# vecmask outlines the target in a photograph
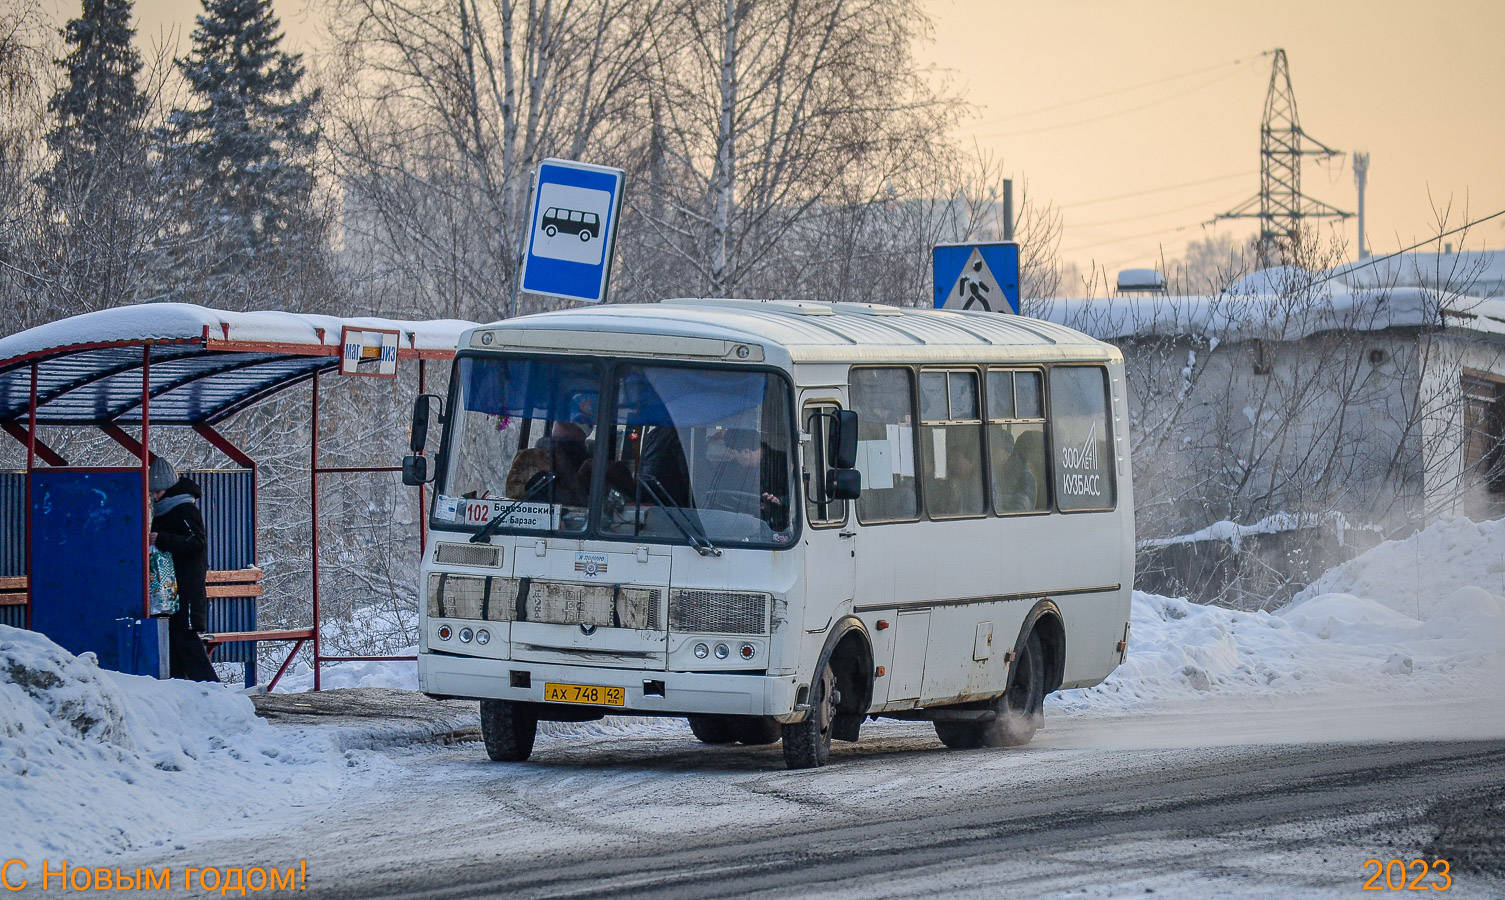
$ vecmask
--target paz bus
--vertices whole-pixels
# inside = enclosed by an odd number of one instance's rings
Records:
[[[1134,535],[1123,358],[1118,349],[1063,326],[1020,316],[845,303],[698,299],[574,309],[511,319],[465,331],[439,416],[445,427],[434,458],[422,455],[435,397],[418,398],[404,481],[435,484],[421,574],[420,689],[435,697],[479,699],[485,749],[497,762],[528,759],[539,721],[585,721],[613,714],[685,716],[696,738],[709,744],[779,742],[791,769],[825,764],[833,740],[856,741],[864,721],[881,717],[928,720],[948,748],[1015,746],[1028,742],[1043,721],[1042,699],[1054,690],[1098,684],[1123,660],[1128,642]]]

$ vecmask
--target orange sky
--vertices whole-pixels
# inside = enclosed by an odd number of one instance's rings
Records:
[[[1462,224],[1465,203],[1472,219],[1505,209],[1505,69],[1499,42],[1505,31],[1505,2],[1495,0],[1265,0],[1255,3],[1220,0],[1031,0],[920,0],[935,22],[934,41],[921,48],[921,59],[939,68],[978,113],[954,138],[995,153],[1016,178],[1027,178],[1033,193],[1058,205],[1064,217],[1061,258],[1110,269],[1154,265],[1161,252],[1174,258],[1207,220],[1257,193],[1259,123],[1270,69],[1261,51],[1285,47],[1304,131],[1335,149],[1369,151],[1368,242],[1377,254],[1397,249],[1436,232],[1432,204],[1454,204],[1450,224]],[[199,0],[137,0],[140,36],[148,41],[175,26],[186,41]],[[1346,158],[1326,168],[1309,162],[1302,175],[1307,193],[1352,212],[1357,207],[1353,177]],[[295,48],[315,52],[320,4],[312,0],[279,0],[278,10]],[[1497,219],[1471,232],[1468,247],[1505,247],[1505,226]],[[1253,222],[1223,222],[1215,229],[1241,235],[1255,230]],[[76,3],[53,0],[62,19],[75,14]],[[1352,219],[1341,225],[1352,249],[1356,228]]]

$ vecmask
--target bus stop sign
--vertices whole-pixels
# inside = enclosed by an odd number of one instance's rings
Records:
[[[522,291],[594,303],[605,300],[614,250],[616,225],[625,173],[619,169],[549,158],[538,166],[521,281]]]
[[[933,249],[934,305],[936,309],[961,310],[967,309],[1018,314],[1019,310],[1019,248],[1017,242],[939,244]]]

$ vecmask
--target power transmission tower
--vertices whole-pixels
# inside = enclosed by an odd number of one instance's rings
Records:
[[[1309,136],[1301,129],[1285,51],[1278,48],[1272,52],[1274,57],[1261,126],[1261,187],[1258,195],[1217,218],[1256,218],[1262,221],[1258,249],[1260,265],[1267,266],[1297,248],[1303,220],[1311,218],[1347,218],[1352,214],[1301,193],[1301,165],[1303,157],[1331,158],[1342,154]]]

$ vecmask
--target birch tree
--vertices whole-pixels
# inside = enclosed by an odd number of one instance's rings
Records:
[[[885,202],[893,181],[910,168],[926,169],[953,110],[922,79],[910,54],[911,43],[927,26],[917,4],[906,0],[721,0],[715,3],[680,0],[671,16],[657,21],[652,44],[654,75],[649,170],[667,173],[655,178],[655,208],[638,212],[655,237],[654,251],[674,254],[694,275],[693,291],[725,296],[736,292],[777,293],[783,285],[759,277],[760,269],[802,223],[826,210]],[[809,264],[836,263],[839,254],[823,260],[815,253]]]

